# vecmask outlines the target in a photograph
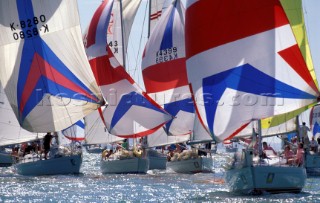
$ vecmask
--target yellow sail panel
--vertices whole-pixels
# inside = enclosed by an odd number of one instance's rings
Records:
[[[277,126],[299,115],[303,112],[317,104],[318,103],[314,103],[296,110],[291,112],[287,113],[272,117],[266,118],[261,120],[261,127],[262,129],[266,129]]]
[[[315,73],[311,55],[310,48],[307,35],[304,18],[302,4],[302,0],[281,0],[282,7],[283,7],[288,18],[294,34],[298,45],[304,58],[308,68],[314,81],[319,89],[318,84]]]

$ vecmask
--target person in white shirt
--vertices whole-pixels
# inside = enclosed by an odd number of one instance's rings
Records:
[[[318,148],[318,144],[314,137],[312,137],[312,139],[310,143],[310,151],[312,151],[316,153],[317,153]]]
[[[307,123],[303,122],[299,129],[299,137],[301,141],[304,145],[304,148],[307,148],[309,146],[310,142],[308,135],[308,131],[310,131],[310,128],[306,126],[306,124]]]

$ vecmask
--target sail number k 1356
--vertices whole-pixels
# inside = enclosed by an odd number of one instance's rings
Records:
[[[38,17],[33,17],[32,19],[20,20],[20,22],[18,23],[12,22],[14,23],[10,23],[10,27],[12,32],[13,32],[13,36],[14,40],[24,39],[27,38],[31,38],[39,35],[41,31],[44,33],[45,33],[49,32],[49,28],[47,24],[43,24],[46,22],[46,17],[45,15],[41,15]],[[39,25],[37,24],[42,24],[40,28],[36,27]],[[20,26],[21,31],[17,30],[19,29]]]

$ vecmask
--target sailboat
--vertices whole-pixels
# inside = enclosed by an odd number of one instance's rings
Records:
[[[118,61],[119,56],[115,55],[121,50],[114,48],[115,44],[120,45],[122,37],[114,36],[111,44],[106,36],[107,30],[112,30],[117,27],[110,23],[116,20],[110,20],[111,10],[116,2],[111,0],[102,2],[102,3],[95,13],[90,23],[88,31],[85,35],[85,44],[88,58],[97,81],[107,102],[107,106],[103,113],[104,121],[109,133],[124,138],[136,138],[146,136],[154,132],[163,125],[171,120],[172,116],[165,111],[143,92],[141,88],[137,85],[123,67],[122,64],[125,65],[125,58],[123,53],[120,61]],[[148,160],[134,149],[132,153],[137,155],[133,156],[125,151],[118,156],[114,156],[113,160],[101,160],[101,169],[103,173],[145,173],[148,169]],[[118,16],[114,12],[113,17]],[[117,33],[112,31],[111,33]],[[114,39],[117,39],[115,43]]]
[[[34,133],[58,132],[69,127],[99,107],[103,101],[95,80],[86,57],[82,42],[79,18],[76,0],[64,1],[43,1],[37,0],[15,1],[5,0],[0,2],[0,12],[2,16],[0,30],[1,35],[0,44],[0,80],[15,115],[21,127]],[[58,174],[79,173],[82,160],[82,154],[71,154],[56,155],[50,159],[44,160],[37,154],[30,159],[22,158],[15,166],[17,173],[23,175],[51,175]]]
[[[15,157],[12,157],[12,149],[6,150],[7,146],[12,146],[21,143],[35,140],[42,139],[44,135],[43,133],[38,133],[40,134],[30,132],[20,127],[18,120],[17,120],[8,100],[0,83],[0,147],[4,149],[3,151],[0,151],[0,167],[6,167],[10,166],[14,164]]]
[[[318,88],[309,71],[291,28],[286,14],[280,1],[274,0],[260,2],[251,0],[235,1],[221,1],[211,0],[195,1],[189,0],[187,4],[186,19],[186,52],[188,76],[193,94],[197,99],[196,110],[201,122],[214,139],[220,142],[232,138],[252,122],[270,117],[275,116],[282,116],[292,112],[293,116],[299,115],[297,110],[306,109],[317,102],[319,95]],[[229,185],[230,191],[243,193],[260,192],[264,191],[276,193],[285,192],[299,192],[303,189],[306,179],[306,171],[304,167],[288,167],[264,165],[260,158],[257,163],[252,162],[253,150],[244,150],[242,158],[242,164],[226,171],[226,179]],[[261,128],[259,124],[257,133],[261,136]]]
[[[312,176],[316,176],[320,174],[320,152],[318,151],[318,147],[317,147],[312,150],[310,146],[310,150],[305,156],[305,165],[307,172],[308,175]],[[312,135],[312,137],[316,140],[317,140],[316,137],[320,132],[320,107],[319,105],[315,105],[317,106],[312,107],[310,111],[310,124]]]

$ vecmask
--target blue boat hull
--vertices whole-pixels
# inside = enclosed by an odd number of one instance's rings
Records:
[[[68,174],[77,174],[80,172],[80,168],[82,163],[82,155],[72,155],[68,156],[64,156],[55,158],[53,158],[46,160],[40,160],[23,163],[19,163],[15,165],[16,170],[18,174],[22,175],[31,176],[49,175]]]

